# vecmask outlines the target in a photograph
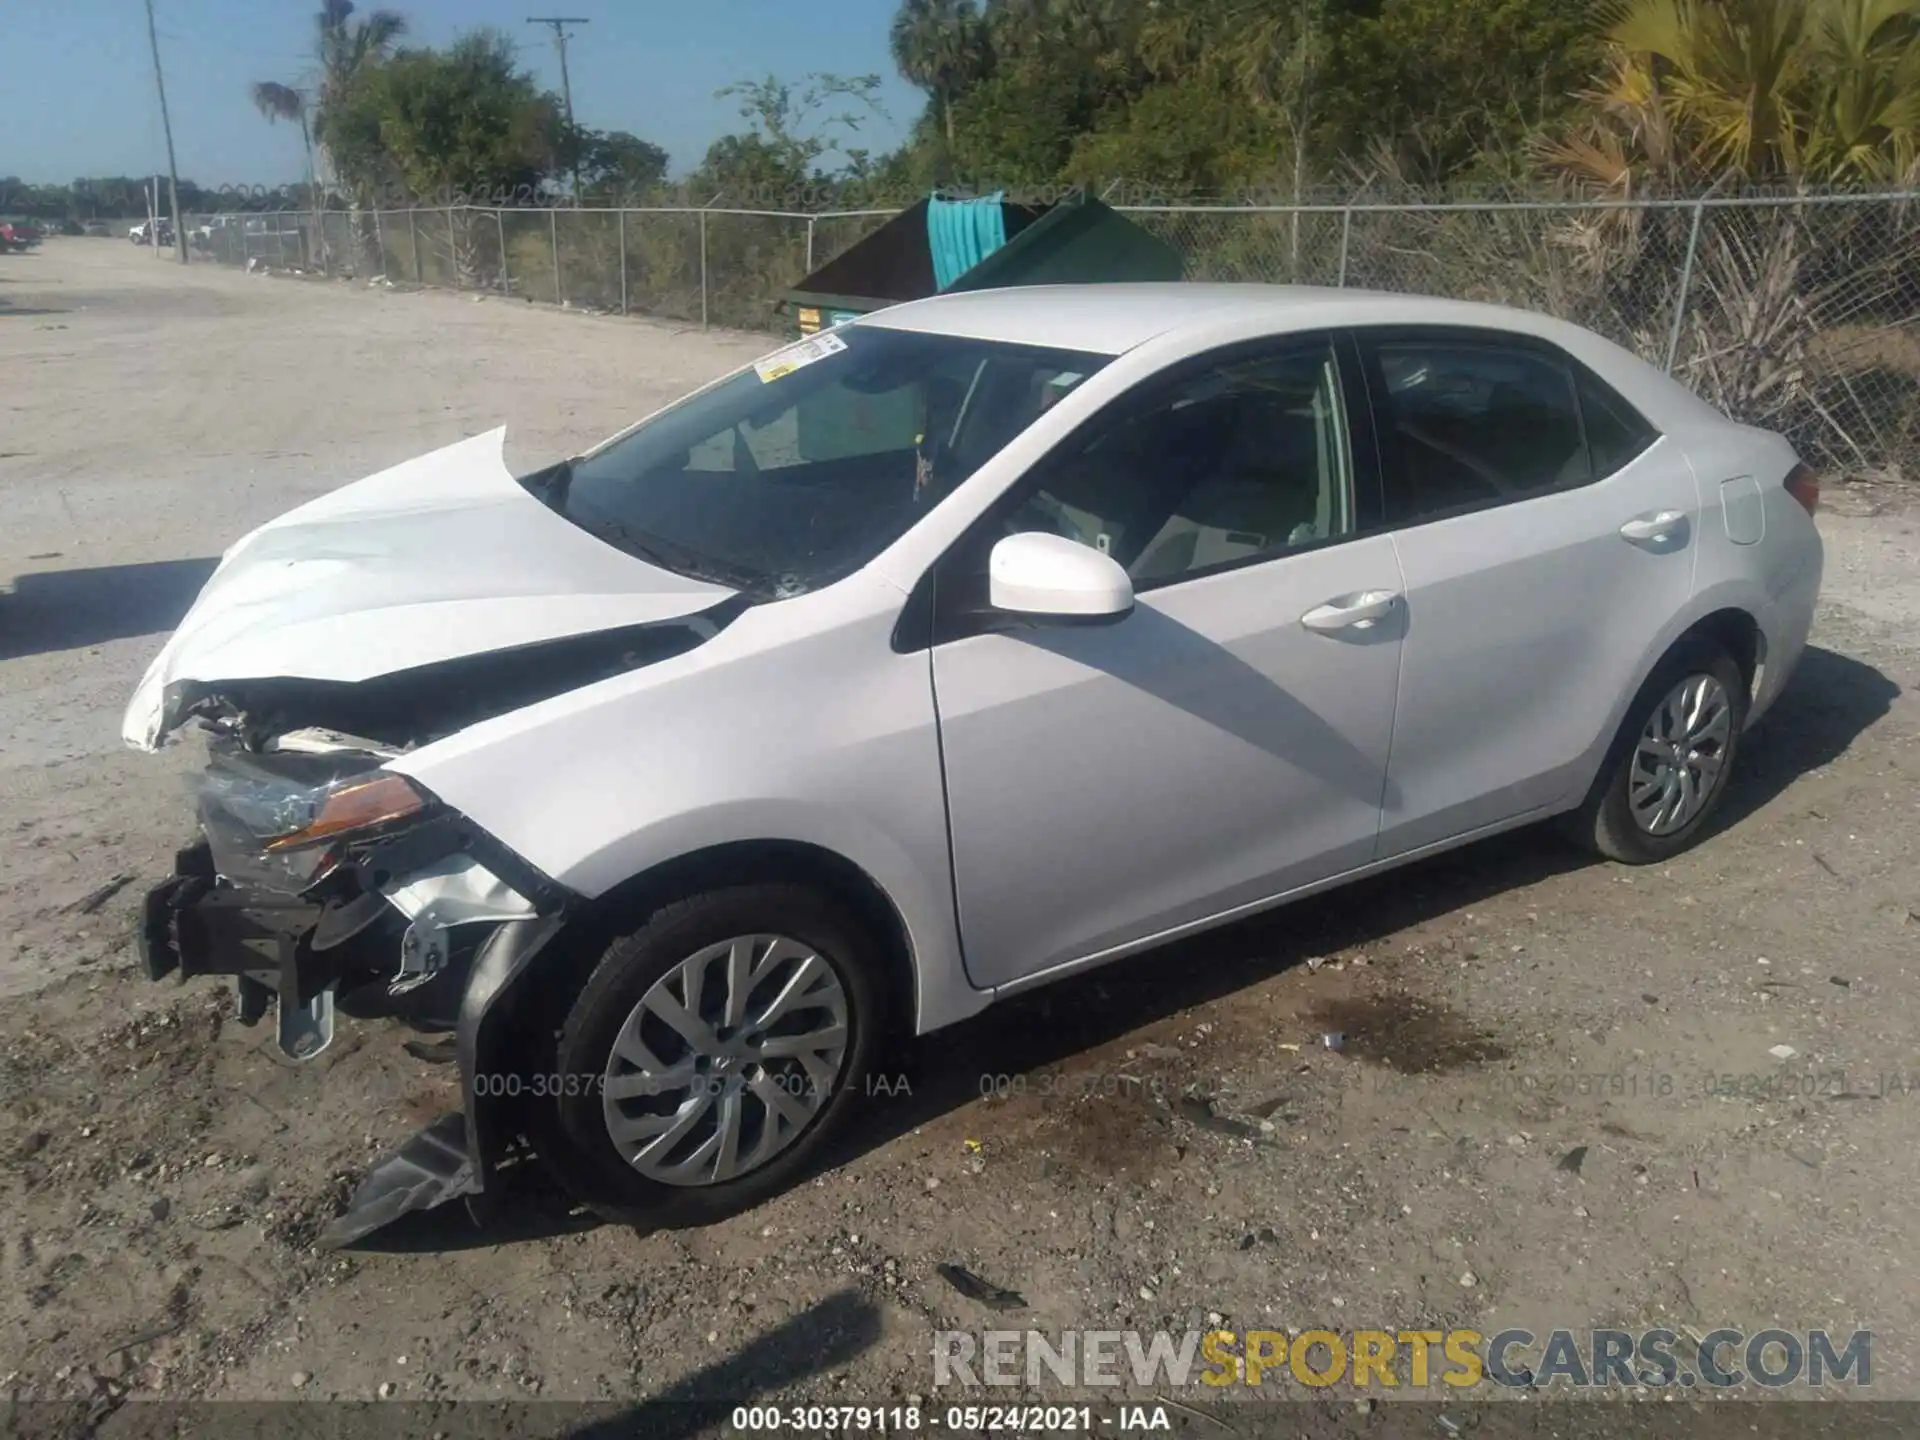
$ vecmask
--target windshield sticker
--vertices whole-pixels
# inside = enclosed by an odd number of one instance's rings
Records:
[[[763,383],[770,383],[829,356],[845,350],[847,346],[844,340],[829,331],[816,334],[775,352],[755,363],[753,368]]]

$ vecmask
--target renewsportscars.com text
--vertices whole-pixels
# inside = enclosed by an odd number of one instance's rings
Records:
[[[1614,1329],[1479,1332],[1465,1329],[1352,1330],[1064,1331],[1049,1335],[1034,1331],[936,1332],[933,1386],[1032,1386],[1283,1386],[1467,1390],[1489,1384],[1510,1388],[1706,1387],[1867,1386],[1872,1382],[1872,1332],[1717,1329],[1695,1337],[1657,1327],[1637,1332]]]

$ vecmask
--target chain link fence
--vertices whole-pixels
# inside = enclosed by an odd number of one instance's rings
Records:
[[[1738,419],[1781,431],[1831,474],[1895,478],[1920,474],[1920,192],[1873,195],[1777,196],[1631,202],[1364,203],[1293,206],[1123,205],[1116,207],[1184,254],[1188,279],[1351,287],[1487,301],[1551,313],[1597,331],[1665,369]],[[452,207],[204,216],[189,222],[195,247],[217,262],[494,293],[585,309],[747,329],[784,328],[775,308],[788,287],[886,222],[893,209],[820,212],[683,207],[635,209],[509,209]]]

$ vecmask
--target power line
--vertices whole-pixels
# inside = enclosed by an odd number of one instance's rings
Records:
[[[188,240],[179,210],[177,166],[160,58],[153,0],[145,0],[151,50],[169,165],[169,196],[173,227],[180,261],[183,265],[188,263]],[[159,236],[155,233],[150,236],[157,249]]]

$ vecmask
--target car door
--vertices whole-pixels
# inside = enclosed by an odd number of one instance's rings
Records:
[[[1377,529],[1378,493],[1356,351],[1325,336],[1218,353],[1185,366],[1102,413],[1017,485],[935,570],[932,669],[949,806],[956,903],[969,977],[994,987],[1143,941],[1367,863],[1375,848],[1403,623],[1393,543]],[[1104,626],[1012,623],[984,606],[986,557],[997,538],[1026,529],[1053,530],[1112,554],[1132,575],[1138,600],[1131,614]]]
[[[1404,577],[1408,615],[1380,851],[1387,858],[1564,804],[1586,784],[1585,760],[1616,705],[1636,685],[1645,647],[1691,595],[1699,501],[1685,455],[1587,367],[1548,343],[1503,332],[1409,328],[1361,332],[1382,455],[1386,518]]]

